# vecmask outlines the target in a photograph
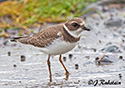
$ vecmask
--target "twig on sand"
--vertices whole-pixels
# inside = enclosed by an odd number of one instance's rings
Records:
[[[104,58],[105,54],[100,58],[98,60],[98,64],[100,64],[100,61]]]

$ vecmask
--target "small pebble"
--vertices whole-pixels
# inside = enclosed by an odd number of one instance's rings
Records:
[[[125,40],[122,39],[122,42],[125,42]]]
[[[104,35],[105,38],[108,36]]]
[[[112,42],[109,42],[105,45],[107,46],[112,44]]]
[[[107,12],[108,9],[103,6],[102,9],[103,12]]]
[[[23,55],[21,55],[21,62],[25,61],[25,56]]]
[[[119,75],[119,79],[123,79],[122,78],[121,72],[120,74],[117,75]]]
[[[125,35],[121,35],[124,37],[125,37]]]
[[[16,46],[16,44],[11,44],[11,46]]]
[[[94,49],[92,50],[95,52],[98,50]]]
[[[69,54],[69,59],[70,59],[74,56],[72,54]]]
[[[90,57],[89,56],[85,56],[85,58],[90,59]]]
[[[100,57],[96,57],[95,60],[98,60],[99,58]]]
[[[75,64],[75,69],[78,69],[78,64]]]
[[[87,19],[84,15],[83,19],[86,20]]]
[[[80,82],[80,80],[77,81]]]
[[[82,46],[78,45],[78,47],[80,50]]]
[[[79,84],[79,82],[74,82],[74,84]]]
[[[21,83],[21,81],[18,82]]]
[[[66,57],[63,57],[63,61],[66,61]]]
[[[101,40],[99,40],[99,43],[101,43]]]
[[[96,23],[96,25],[99,25],[99,23]]]
[[[3,44],[5,46],[7,46],[8,41],[4,41]]]
[[[15,65],[14,63],[13,67],[17,67],[16,63]]]
[[[119,59],[123,59],[123,56],[119,56]]]
[[[9,56],[11,56],[11,52],[9,50],[8,55]]]

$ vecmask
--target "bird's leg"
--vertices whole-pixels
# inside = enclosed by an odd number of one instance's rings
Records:
[[[65,74],[66,76],[66,80],[67,80],[70,73],[69,72],[66,68],[61,59],[61,54],[59,57],[59,60],[66,72]]]
[[[52,82],[52,77],[50,64],[51,64],[49,60],[50,59],[50,55],[48,55],[47,66],[48,64],[49,74],[50,78],[50,82]]]

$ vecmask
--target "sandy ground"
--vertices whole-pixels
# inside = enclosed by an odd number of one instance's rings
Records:
[[[6,46],[2,44],[5,43],[1,37],[0,46],[0,88],[86,88],[90,87],[105,88],[125,88],[125,24],[125,7],[119,6],[118,7],[119,3],[115,5],[115,4],[110,3],[109,5],[107,4],[100,5],[94,4],[87,8],[94,6],[94,8],[100,12],[102,17],[99,16],[99,14],[92,11],[83,17],[86,22],[88,27],[92,29],[90,32],[86,32],[82,34],[80,42],[77,45],[73,50],[65,54],[63,54],[62,59],[65,65],[71,74],[70,75],[68,80],[66,81],[65,79],[64,70],[58,60],[58,56],[55,56],[51,58],[51,63],[53,82],[49,83],[49,74],[47,65],[46,61],[48,56],[30,46],[17,43],[13,43],[7,42]],[[99,66],[95,58],[100,57],[105,54],[106,56],[101,60],[101,64]],[[78,65],[78,69],[75,68],[75,65]]]

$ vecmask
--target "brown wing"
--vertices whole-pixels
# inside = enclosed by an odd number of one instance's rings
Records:
[[[56,26],[55,26],[44,29],[41,31],[37,33],[30,37],[29,41],[28,39],[28,44],[29,44],[39,47],[43,47],[48,45],[51,44],[54,39],[59,37],[61,37],[57,35],[58,33],[61,29],[60,27],[61,25],[60,26],[58,25]]]

